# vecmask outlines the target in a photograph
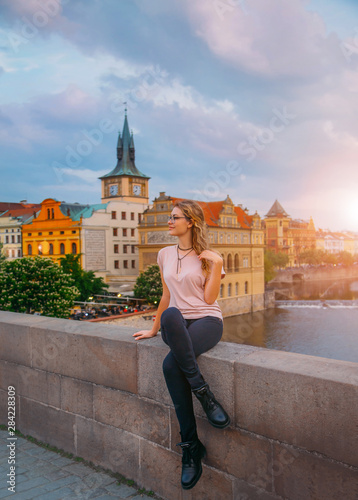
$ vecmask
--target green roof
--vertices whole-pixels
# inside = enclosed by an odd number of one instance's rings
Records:
[[[124,123],[123,127],[122,136],[119,134],[117,145],[117,164],[115,168],[107,174],[99,178],[102,179],[115,176],[129,176],[142,177],[148,179],[150,178],[138,170],[135,164],[135,150],[133,137],[130,133],[128,124],[127,115],[125,115]]]
[[[87,218],[91,217],[94,212],[98,210],[105,209],[109,203],[101,204],[85,205],[77,203],[61,203],[60,208],[61,212],[66,216],[70,216],[73,221],[79,221],[81,217],[83,218]]]

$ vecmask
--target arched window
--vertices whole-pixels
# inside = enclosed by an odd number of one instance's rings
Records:
[[[49,245],[49,255],[53,255],[53,245],[51,242]]]
[[[232,296],[231,295],[231,289],[232,287],[230,282],[228,285],[228,297]]]
[[[65,247],[64,243],[61,243],[60,246],[60,254],[63,254],[61,255],[65,254]]]
[[[235,287],[235,295],[238,296],[239,294],[239,284],[240,283],[236,282]]]
[[[232,257],[230,253],[227,258],[227,270],[228,272],[232,272]]]
[[[48,207],[47,212],[47,218],[50,219],[50,210]]]
[[[234,260],[234,264],[235,272],[238,272],[239,270],[239,255],[237,254],[235,254]]]
[[[77,247],[76,243],[72,243],[72,254],[76,254],[77,252]]]
[[[221,284],[220,289],[220,298],[222,298],[224,294],[224,286],[225,285]]]
[[[32,245],[30,244],[28,244],[28,255],[32,255]]]
[[[248,281],[245,281],[245,294],[248,294],[249,293],[248,288]]]
[[[51,209],[52,219],[54,219],[54,208]]]

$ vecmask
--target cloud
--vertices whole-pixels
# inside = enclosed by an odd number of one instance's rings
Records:
[[[306,2],[299,0],[250,0],[247,9],[237,2],[226,2],[219,0],[208,2],[204,0],[187,0],[186,6],[195,34],[202,39],[216,56],[238,69],[267,78],[294,77],[306,78],[313,75],[322,75],[332,70],[332,65],[339,54],[339,40],[335,34],[327,35],[325,25],[321,17],[316,12],[310,12],[305,9]]]

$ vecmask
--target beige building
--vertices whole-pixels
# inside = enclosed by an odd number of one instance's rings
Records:
[[[8,260],[18,258],[23,256],[22,245],[22,226],[32,221],[35,216],[39,213],[40,205],[34,204],[25,205],[19,204],[8,204],[13,206],[13,208],[9,208],[0,214],[0,242],[2,245],[2,252]]]
[[[261,220],[258,214],[250,215],[240,206],[235,206],[228,195],[225,201],[207,202],[197,201],[203,209],[207,226],[209,243],[212,248],[220,252],[224,260],[225,277],[222,281],[220,292],[220,305],[225,316],[235,315],[241,313],[264,309],[264,232],[261,228]],[[162,192],[154,201],[153,206],[144,212],[142,221],[139,225],[139,272],[144,271],[148,266],[157,263],[157,252],[165,246],[177,243],[177,238],[170,236],[168,230],[168,218],[175,203],[181,199],[167,196]]]

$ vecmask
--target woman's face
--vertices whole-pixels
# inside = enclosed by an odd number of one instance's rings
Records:
[[[186,218],[183,213],[178,207],[174,207],[171,213],[171,215],[168,221],[170,235],[175,236],[181,236],[185,234],[189,231],[191,231],[192,225],[191,221]]]

